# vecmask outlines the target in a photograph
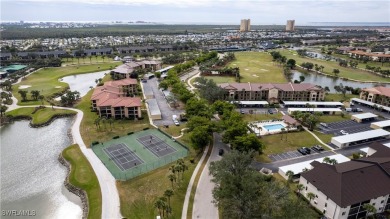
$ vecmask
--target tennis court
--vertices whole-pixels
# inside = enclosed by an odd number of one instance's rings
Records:
[[[141,143],[143,145],[156,156],[159,157],[165,156],[174,152],[176,151],[178,151],[166,143],[166,139],[165,141],[152,134],[150,134],[148,135],[142,136],[138,138],[137,137],[137,141]]]
[[[121,180],[127,180],[148,172],[187,156],[188,150],[185,146],[175,140],[169,135],[157,129],[148,129],[123,136],[91,146],[93,151],[116,179]]]
[[[109,159],[114,161],[118,168],[122,170],[123,171],[134,167],[140,164],[145,163],[134,153],[137,151],[132,151],[123,143],[119,143],[121,144],[114,144],[106,148],[104,148],[105,153],[109,156]]]

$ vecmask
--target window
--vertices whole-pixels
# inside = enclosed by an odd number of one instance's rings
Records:
[[[384,200],[382,200],[381,203],[384,203]]]
[[[307,190],[309,188],[306,186],[305,190]]]
[[[318,195],[316,195],[316,198],[318,198]]]
[[[325,203],[325,207],[327,207],[327,203]]]
[[[342,215],[345,215],[346,213],[347,212],[342,212]]]

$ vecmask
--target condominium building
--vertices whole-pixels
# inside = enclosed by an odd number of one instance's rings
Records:
[[[250,19],[242,19],[241,21],[240,28],[240,32],[246,32],[250,31],[251,28],[250,23]]]
[[[132,73],[136,70],[139,69],[147,69],[150,71],[156,71],[162,68],[162,64],[160,61],[150,60],[145,60],[143,61],[136,61],[138,62],[131,61],[119,66],[112,70],[110,74],[113,75],[113,78],[118,79],[130,78]]]
[[[91,98],[92,110],[97,111],[100,117],[113,118],[119,119],[120,118],[138,118],[142,116],[141,111],[141,99],[133,96],[137,94],[137,81],[134,79],[122,79],[124,80],[111,81],[107,82],[102,86],[98,86],[94,91]]]
[[[310,200],[310,204],[322,212],[327,218],[338,219],[352,219],[363,218],[371,214],[364,206],[368,204],[374,207],[378,213],[383,212],[390,209],[390,149],[379,143],[374,143],[369,146],[368,153],[370,156],[363,158],[333,165],[322,163],[315,161],[311,163],[312,169],[301,173],[299,183],[304,185],[304,189],[299,192],[306,197],[311,193],[315,195]]]
[[[220,87],[226,90],[225,98],[226,100],[249,101],[255,101],[264,100],[270,103],[278,103],[285,100],[288,101],[323,101],[325,97],[325,90],[318,86],[313,84],[307,83],[296,84],[292,83],[275,84],[267,83],[269,84],[255,83],[249,83],[227,83],[219,84]]]
[[[294,31],[295,29],[295,20],[287,20],[286,29],[286,31]]]
[[[375,103],[380,105],[389,107],[390,105],[390,88],[381,86],[379,87],[375,87],[362,89],[361,93],[360,94],[360,99],[362,99],[370,102]]]

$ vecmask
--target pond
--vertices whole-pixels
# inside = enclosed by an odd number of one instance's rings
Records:
[[[109,71],[101,71],[99,72],[89,73],[85,74],[73,75],[65,77],[60,79],[60,81],[67,83],[68,83],[71,91],[79,91],[81,97],[87,94],[90,89],[91,86],[94,87],[97,85],[95,81],[96,79],[103,78],[105,75],[109,73]]]
[[[355,88],[363,88],[372,87],[380,83],[366,83],[358,82],[331,77],[315,73],[304,73],[297,71],[292,71],[292,82],[295,80],[300,80],[299,76],[304,75],[305,79],[304,83],[312,83],[324,87],[328,86],[330,90],[330,93],[336,93],[334,86],[338,85],[341,83],[345,86],[349,86]],[[387,84],[381,84],[384,86],[390,86]]]
[[[29,211],[30,215],[36,214],[33,218],[70,218],[70,219],[82,217],[81,201],[79,197],[69,192],[63,185],[67,171],[65,167],[61,165],[57,159],[59,154],[72,143],[67,135],[67,131],[71,126],[72,118],[66,118],[64,119],[56,119],[53,123],[48,126],[40,128],[30,128],[27,121],[18,121],[0,128],[1,138],[1,206],[2,210],[24,210]],[[4,216],[2,211],[2,218],[28,218],[26,217],[12,217]]]

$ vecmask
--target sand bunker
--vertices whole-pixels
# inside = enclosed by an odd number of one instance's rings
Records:
[[[25,89],[31,87],[31,85],[22,85],[18,87],[20,88],[18,89]]]
[[[62,88],[62,86],[55,86],[55,88]]]
[[[268,71],[270,70],[264,69],[259,69],[262,71]]]
[[[258,77],[260,76],[254,74],[254,75],[251,76]]]
[[[234,64],[232,65],[236,65],[238,64]]]
[[[250,69],[245,69],[247,71]]]

